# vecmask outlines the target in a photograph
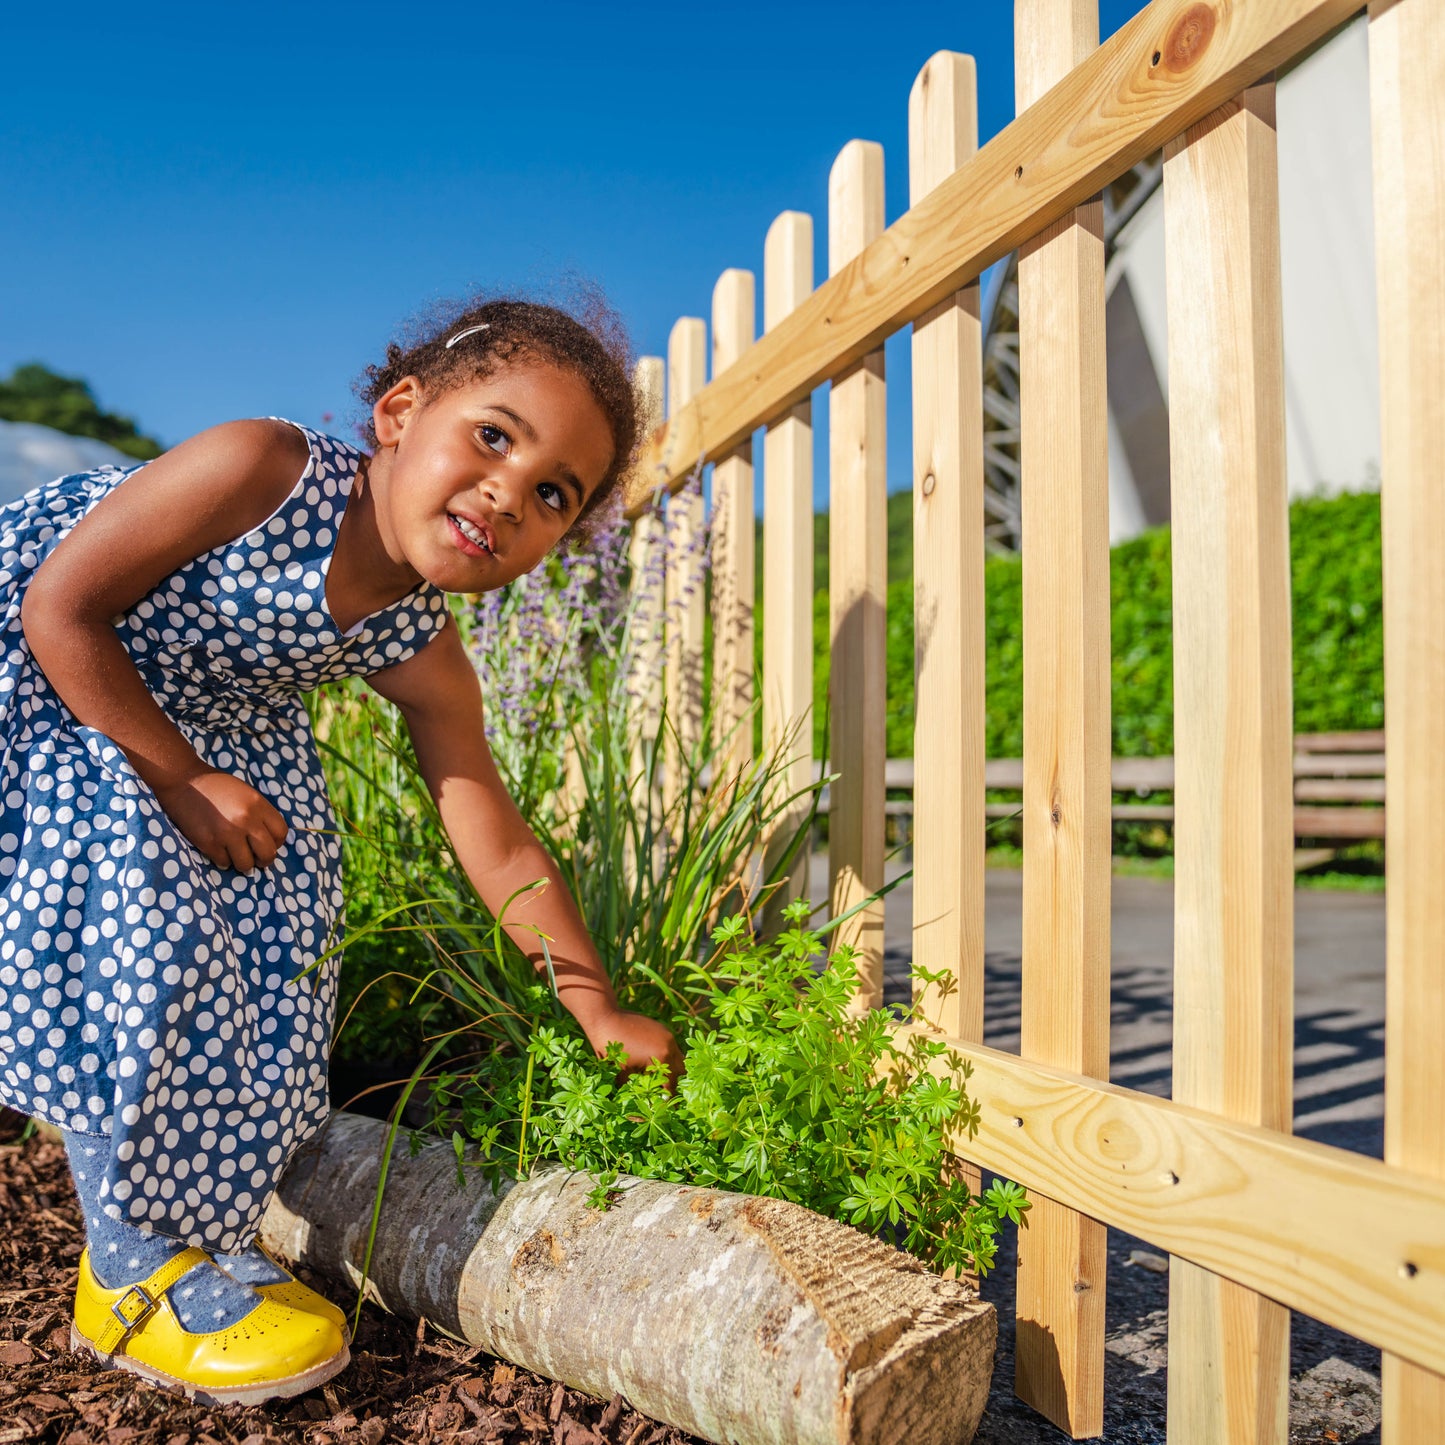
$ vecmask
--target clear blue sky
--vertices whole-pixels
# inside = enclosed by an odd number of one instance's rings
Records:
[[[827,174],[836,152],[853,136],[884,144],[890,222],[906,207],[906,107],[913,76],[936,49],[965,50],[979,59],[981,136],[986,139],[1013,118],[1012,6],[1004,0],[728,5],[420,3],[192,4],[9,6],[4,22],[8,72],[0,101],[0,374],[29,359],[90,380],[103,406],[128,414],[167,444],[229,417],[277,413],[350,434],[351,382],[409,315],[438,298],[497,287],[543,287],[571,270],[599,282],[629,322],[638,351],[660,354],[677,315],[707,315],[715,277],[729,265],[761,271],[763,236],[775,214],[792,207],[815,215],[822,277]],[[906,408],[901,385],[890,409],[892,486],[906,485]],[[1140,0],[1101,0],[1101,34],[1108,35],[1140,7]],[[904,380],[906,337],[889,346],[890,373]]]

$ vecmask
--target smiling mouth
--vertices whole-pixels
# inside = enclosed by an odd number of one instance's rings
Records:
[[[494,555],[493,548],[489,545],[487,535],[479,528],[469,521],[454,514],[447,514],[448,522],[466,545],[464,550],[487,555]]]

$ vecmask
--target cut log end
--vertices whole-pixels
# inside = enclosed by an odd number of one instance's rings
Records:
[[[556,1168],[492,1195],[476,1170],[459,1186],[451,1147],[439,1144],[394,1154],[367,1287],[397,1314],[422,1317],[517,1364],[605,1399],[619,1393],[653,1418],[730,1445],[966,1445],[977,1427],[990,1381],[996,1331],[995,1313],[968,1285],[930,1274],[914,1258],[792,1203],[651,1181],[619,1180],[620,1201],[604,1213],[586,1206],[592,1180]],[[337,1115],[321,1140],[298,1156],[266,1218],[264,1237],[284,1254],[354,1286],[359,1279],[385,1128],[372,1121]]]

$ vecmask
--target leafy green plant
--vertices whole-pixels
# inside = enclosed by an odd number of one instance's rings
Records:
[[[1379,495],[1353,492],[1330,498],[1301,498],[1290,505],[1291,602],[1294,722],[1297,732],[1376,728],[1383,720],[1383,641]],[[1110,560],[1113,752],[1120,756],[1168,755],[1173,750],[1173,665],[1171,531],[1163,526],[1112,548]],[[1021,757],[1023,704],[1022,558],[993,556],[986,561],[987,752],[990,757]],[[889,705],[912,714],[913,653],[889,635]],[[911,615],[912,589],[910,581],[889,587],[890,629],[895,611]],[[911,756],[911,739],[890,732],[889,756]]]
[[[0,419],[41,424],[67,434],[98,439],[137,459],[146,460],[159,456],[164,448],[153,438],[140,434],[131,418],[101,410],[88,384],[84,380],[56,374],[40,363],[33,362],[15,367],[8,379],[0,379]]]
[[[353,687],[330,690],[314,709],[343,837],[350,913],[341,1001],[351,1011],[340,1038],[417,1059],[403,1101],[433,1069],[435,1121],[463,1155],[467,1137],[483,1144],[493,1173],[520,1176],[547,1158],[594,1170],[601,1204],[623,1170],[791,1198],[867,1229],[898,1231],[907,1246],[938,1265],[989,1267],[999,1221],[1023,1216],[1022,1191],[1001,1184],[974,1200],[942,1137],[977,1122],[963,1086],[968,1067],[935,1039],[895,1046],[886,1015],[847,1015],[855,964],[846,949],[820,974],[821,939],[843,919],[809,931],[805,902],[787,911],[788,929],[774,944],[759,943],[746,923],[810,835],[818,782],[791,797],[785,784],[792,739],[732,773],[721,766],[727,745],[706,709],[693,747],[682,747],[636,665],[656,641],[647,580],[636,577],[613,611],[595,601],[608,556],[563,560],[459,617],[482,673],[493,754],[523,815],[563,872],[623,1003],[667,1020],[688,1047],[689,1071],[672,1095],[658,1069],[618,1082],[616,1057],[600,1060],[460,871],[395,711]],[[802,801],[803,817],[763,865],[760,843]],[[664,757],[676,769],[672,787],[661,787]]]
[[[966,1093],[969,1063],[942,1041],[917,1031],[900,1046],[884,1010],[853,1016],[847,1007],[858,977],[854,951],[841,945],[822,968],[823,932],[806,928],[809,905],[799,900],[783,910],[790,927],[771,943],[750,934],[743,915],[728,917],[712,933],[717,952],[704,964],[686,968],[689,986],[707,1005],[686,1025],[686,1073],[671,1094],[661,1064],[619,1081],[617,1055],[598,1060],[572,1022],[557,1015],[540,985],[529,995],[535,1026],[522,1055],[503,1054],[484,1059],[467,1076],[443,1075],[434,1094],[443,1128],[450,1127],[461,1169],[468,1139],[479,1145],[493,1179],[523,1177],[539,1162],[556,1161],[596,1177],[591,1203],[605,1207],[623,1173],[788,1199],[870,1232],[893,1231],[905,1248],[936,1266],[985,1271],[993,1264],[1002,1221],[1020,1222],[1028,1206],[1019,1186],[999,1181],[975,1199],[943,1139],[976,1133],[979,1112]]]
[[[694,745],[680,745],[665,707],[649,697],[660,622],[661,572],[629,578],[624,529],[595,538],[588,553],[559,556],[509,588],[458,607],[456,616],[482,676],[489,744],[509,791],[526,821],[559,866],[623,1004],[674,1022],[700,1005],[677,981],[678,971],[707,952],[709,930],[725,910],[759,903],[810,838],[812,799],[826,778],[792,798],[785,786],[794,739],[786,737],[739,771],[721,767],[726,745],[706,705]],[[457,1031],[448,1054],[525,1049],[530,1026],[524,1002],[537,977],[532,964],[502,932],[462,871],[419,772],[403,725],[394,709],[352,684],[321,693],[312,710],[341,832],[348,910],[336,1056],[344,1060],[419,1058],[431,1033]],[[762,867],[758,847],[786,814],[799,816]],[[665,760],[675,768],[674,786],[662,787]]]

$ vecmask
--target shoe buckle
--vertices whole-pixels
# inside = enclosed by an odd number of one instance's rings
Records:
[[[156,1302],[140,1284],[133,1284],[110,1307],[112,1314],[127,1332],[137,1327],[155,1307]],[[137,1296],[137,1301],[133,1307],[130,1303],[132,1296]]]

